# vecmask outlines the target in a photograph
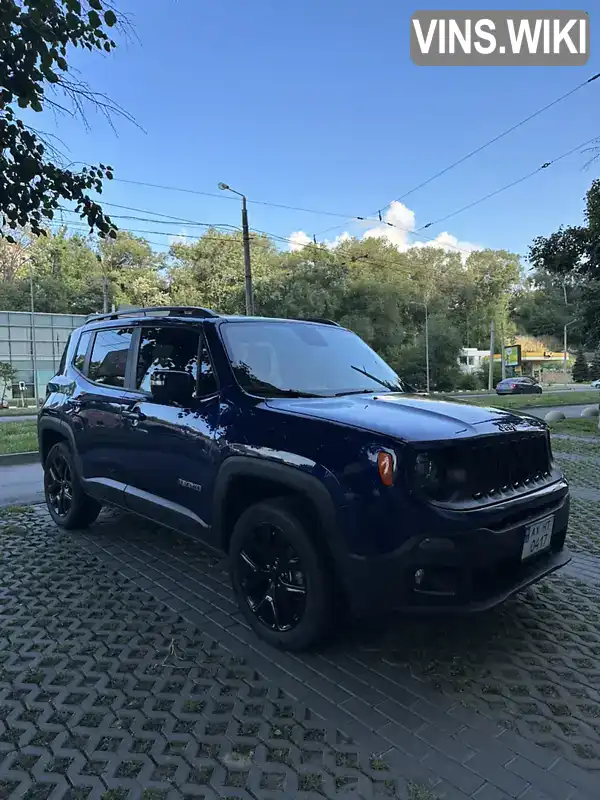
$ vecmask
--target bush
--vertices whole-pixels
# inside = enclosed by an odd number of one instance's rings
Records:
[[[457,384],[457,389],[465,391],[474,391],[483,388],[482,376],[480,372],[479,373],[461,374]]]

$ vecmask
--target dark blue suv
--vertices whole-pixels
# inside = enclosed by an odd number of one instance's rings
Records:
[[[565,545],[569,510],[569,486],[553,463],[548,430],[543,422],[524,415],[411,395],[397,374],[356,335],[326,320],[297,320],[220,316],[205,309],[168,307],[98,315],[73,333],[39,416],[39,439],[48,508],[57,525],[79,529],[94,522],[103,503],[118,506],[190,535],[229,554],[232,583],[242,611],[257,633],[270,643],[289,649],[308,648],[329,633],[340,609],[364,616],[397,608],[415,611],[457,612],[488,609],[567,563],[570,557]]]

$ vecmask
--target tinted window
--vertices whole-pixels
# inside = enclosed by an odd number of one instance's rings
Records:
[[[66,366],[66,361],[67,353],[71,339],[71,335],[69,335],[63,349],[58,371],[58,374],[64,375]]]
[[[150,393],[150,377],[155,370],[169,370],[189,372],[197,383],[199,396],[205,396],[216,391],[217,385],[211,361],[201,332],[185,328],[164,327],[166,328],[143,328],[141,338],[136,374],[136,387]]]
[[[96,332],[88,372],[88,377],[95,382],[111,386],[120,387],[124,386],[127,359],[132,333],[131,329],[109,329]]]
[[[254,394],[264,395],[293,394],[327,396],[364,392],[405,391],[405,386],[395,372],[361,339],[351,332],[338,327],[294,322],[228,322],[220,327],[236,378],[242,387]]]
[[[73,359],[73,364],[79,371],[83,372],[85,358],[91,336],[91,332],[84,332],[80,336]]]

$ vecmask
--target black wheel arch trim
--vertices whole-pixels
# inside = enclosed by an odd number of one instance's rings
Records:
[[[231,455],[223,462],[216,477],[213,504],[214,511],[213,522],[213,532],[216,540],[222,549],[226,549],[225,537],[227,532],[223,524],[229,488],[233,480],[240,477],[262,478],[277,483],[296,492],[313,503],[318,514],[324,534],[325,541],[335,559],[347,556],[347,549],[339,524],[335,502],[328,488],[319,478],[299,468],[250,456]]]
[[[38,421],[38,438],[40,462],[44,465],[44,449],[42,446],[43,433],[47,431],[52,431],[58,434],[67,441],[74,459],[76,468],[79,475],[81,475],[81,465],[75,444],[75,438],[72,428],[64,421],[59,419],[48,417],[41,417]]]

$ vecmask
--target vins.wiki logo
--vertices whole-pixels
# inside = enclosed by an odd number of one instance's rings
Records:
[[[480,66],[522,65],[539,66],[574,66],[587,64],[590,52],[590,27],[588,14],[583,11],[418,11],[411,17],[410,44],[411,58],[417,65]]]

